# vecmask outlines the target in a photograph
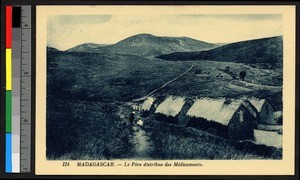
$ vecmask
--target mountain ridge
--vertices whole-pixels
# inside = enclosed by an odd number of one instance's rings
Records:
[[[61,51],[56,48],[49,46],[46,47],[47,51]]]
[[[66,51],[79,51],[100,52],[104,52],[118,54],[127,54],[138,55],[142,57],[153,57],[164,54],[175,52],[186,52],[200,50],[206,50],[218,47],[218,45],[186,37],[169,37],[157,36],[150,34],[139,34],[132,36],[128,37],[114,44],[110,45],[103,46],[96,44],[89,43],[88,45],[82,44],[69,49]]]
[[[107,46],[110,44],[104,44],[88,43],[82,43],[84,44],[80,44],[69,49],[66,51],[82,51],[91,50],[101,47]]]
[[[282,63],[283,53],[283,36],[273,36],[275,37],[270,37],[258,39],[237,42],[228,44],[209,50],[204,51],[186,52],[178,52],[162,55],[155,57],[157,58],[170,61],[204,60],[208,60],[228,62],[256,63]]]

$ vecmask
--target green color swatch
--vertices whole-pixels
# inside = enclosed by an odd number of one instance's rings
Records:
[[[12,127],[11,129],[12,123],[12,96],[11,91],[6,91],[6,133],[11,133]]]

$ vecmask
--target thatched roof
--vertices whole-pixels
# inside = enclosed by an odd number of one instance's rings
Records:
[[[233,115],[238,109],[241,106],[243,106],[243,101],[241,100],[230,100],[223,98],[219,99],[203,98],[195,101],[195,102],[192,106],[187,113],[188,116],[193,117],[203,118],[209,121],[212,121],[217,122],[224,125],[228,125]]]
[[[163,115],[174,117],[177,115],[178,115],[185,103],[185,98],[183,97],[169,96],[158,106],[155,112],[156,113],[165,114]]]
[[[265,103],[268,101],[266,99],[262,99],[252,98],[250,99],[249,100],[249,101],[257,110],[258,111],[260,112],[261,111],[264,104]]]
[[[249,100],[245,99],[239,99],[237,100],[233,100],[237,103],[240,103],[241,104],[248,110],[250,114],[256,118],[259,118],[259,114],[256,108]]]
[[[274,113],[274,117],[275,119],[283,116],[283,112],[281,111],[277,111],[275,112]]]
[[[142,105],[142,108],[140,108],[144,111],[149,111],[151,107],[156,99],[155,97],[148,97],[144,102]]]

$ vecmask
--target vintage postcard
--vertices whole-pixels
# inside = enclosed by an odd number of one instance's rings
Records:
[[[295,100],[295,6],[37,6],[36,48],[36,174],[41,175],[294,175]]]

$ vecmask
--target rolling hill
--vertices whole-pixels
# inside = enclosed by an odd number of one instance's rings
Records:
[[[48,52],[51,51],[60,51],[58,49],[51,47],[47,46],[47,50]]]
[[[70,51],[79,51],[83,52],[92,51],[92,52],[96,49],[100,47],[107,46],[107,44],[102,44],[88,43],[84,43],[86,44],[81,44],[67,50]]]
[[[278,86],[282,86],[282,70],[278,69],[270,70],[253,67],[242,63],[209,61],[165,61],[153,58],[150,62],[148,58],[131,55],[102,53],[78,52],[66,52],[60,51],[58,52],[48,52],[47,63],[48,70],[47,73],[48,93],[61,98],[65,98],[106,101],[107,99],[121,101],[128,101],[145,96],[157,88],[179,76],[193,65],[193,69],[183,77],[157,92],[158,94],[163,95],[173,94],[174,95],[218,97],[223,96],[231,96],[236,97],[244,95],[269,97],[275,101],[278,99],[274,92],[265,88],[260,91],[250,90],[246,92],[237,89],[233,89],[229,86],[234,76],[237,77],[242,70],[247,72],[245,80],[250,83],[261,85]],[[227,67],[231,68],[226,71]],[[273,102],[275,104],[281,104]]]
[[[251,63],[282,63],[283,53],[283,36],[278,36],[276,37],[264,38],[260,39],[238,42],[229,44],[213,49],[204,51],[190,52],[177,52],[169,54],[162,55],[157,57],[157,58],[170,61],[179,61],[202,60],[207,60],[228,62]]]
[[[201,41],[186,37],[160,37],[149,34],[139,34],[127,38],[122,40],[115,44],[106,46],[94,44],[85,44],[77,46],[68,50],[69,51],[94,52],[98,52],[116,54],[126,54],[137,55],[143,57],[154,57],[159,55],[166,54],[174,52],[181,52],[198,51],[207,50],[220,46],[218,45],[209,43]]]

